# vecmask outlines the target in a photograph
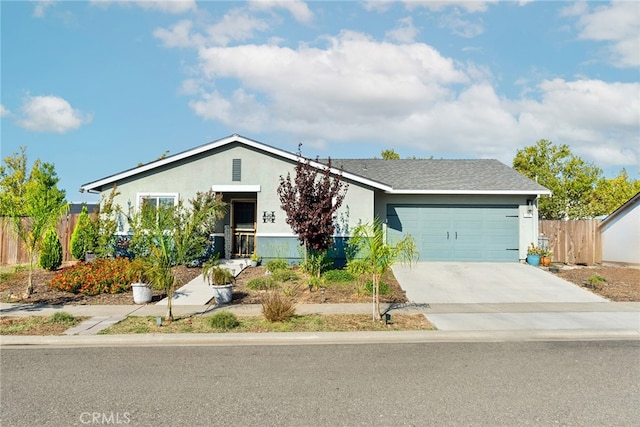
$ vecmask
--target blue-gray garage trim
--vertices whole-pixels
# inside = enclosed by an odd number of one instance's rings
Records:
[[[518,261],[519,229],[518,206],[478,206],[389,204],[387,208],[387,237],[390,242],[401,238],[404,234],[409,233],[415,238],[420,254],[420,261],[484,261],[491,262]]]

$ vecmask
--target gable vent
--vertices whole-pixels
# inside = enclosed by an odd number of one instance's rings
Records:
[[[232,181],[241,181],[241,159],[233,159],[232,162]]]

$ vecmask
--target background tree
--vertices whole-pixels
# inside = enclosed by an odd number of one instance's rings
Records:
[[[4,165],[0,165],[0,216],[5,217],[9,217],[15,212],[15,208],[22,206],[26,190],[26,186],[28,178],[27,171],[27,164],[26,147],[22,146],[20,153],[16,153],[4,159]]]
[[[106,195],[102,194],[100,204],[99,213],[95,218],[93,226],[97,236],[94,251],[97,257],[102,258],[113,256],[116,248],[117,240],[116,234],[118,230],[118,224],[121,213],[121,207],[113,201],[120,194],[115,184],[111,191]]]
[[[45,270],[54,271],[58,269],[61,266],[63,258],[63,249],[57,233],[54,228],[49,228],[44,236],[39,258],[39,266]]]
[[[387,160],[399,160],[401,156],[392,149],[386,149],[388,150],[383,150],[381,153],[382,159]]]
[[[86,253],[95,249],[97,242],[97,233],[94,224],[89,216],[88,211],[86,206],[83,206],[70,240],[70,250],[73,257],[78,260],[84,261]]]
[[[12,230],[25,247],[29,261],[29,269],[28,282],[25,292],[25,297],[29,297],[33,291],[32,275],[37,255],[41,247],[45,232],[50,228],[55,227],[60,216],[66,213],[68,206],[65,200],[65,192],[57,188],[58,178],[53,165],[36,160],[33,165],[31,171],[27,174],[27,163],[26,148],[21,146],[21,153],[17,153],[4,159],[4,164],[0,169],[0,205],[2,209],[2,215],[10,218],[10,225]]]
[[[373,282],[373,290],[374,320],[382,318],[379,296],[381,278],[391,267],[397,261],[410,264],[417,260],[419,256],[414,239],[408,234],[393,245],[387,243],[383,223],[377,218],[370,224],[362,224],[357,227],[349,241],[350,251],[354,256],[359,267],[365,266],[364,272],[370,274]]]
[[[623,169],[616,177],[609,179],[605,178],[601,178],[596,185],[596,190],[592,196],[591,204],[596,215],[609,215],[640,191],[640,181],[630,179],[627,172]]]
[[[540,217],[544,219],[572,219],[592,217],[599,214],[589,202],[593,199],[596,186],[602,175],[602,171],[594,165],[585,163],[582,159],[573,155],[567,145],[555,145],[550,141],[542,139],[533,146],[518,150],[513,161],[513,168],[524,175],[534,180],[552,191],[552,196],[541,196],[539,202],[539,209]]]
[[[281,205],[287,216],[286,221],[297,235],[305,250],[305,257],[309,256],[316,257],[326,252],[333,242],[332,237],[335,230],[334,215],[341,205],[348,189],[348,184],[341,180],[341,175],[334,175],[331,171],[331,159],[328,160],[327,165],[319,168],[313,167],[309,159],[304,158],[301,154],[299,145],[298,153],[299,159],[295,169],[295,177],[293,181],[289,173],[286,177],[280,176],[280,183],[277,190]]]

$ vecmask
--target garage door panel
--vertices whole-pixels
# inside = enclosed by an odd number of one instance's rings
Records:
[[[406,232],[414,236],[422,260],[447,261],[518,261],[518,207],[493,206],[411,205],[389,205],[387,209],[388,221],[388,234],[390,239],[401,238]]]

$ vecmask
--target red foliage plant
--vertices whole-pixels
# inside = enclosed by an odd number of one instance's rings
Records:
[[[113,294],[123,292],[129,290],[131,282],[130,261],[126,258],[117,258],[113,259],[97,259],[92,262],[81,262],[60,271],[52,278],[49,284],[52,289],[74,293],[81,293],[87,295],[96,295],[102,293],[109,293]]]
[[[335,230],[334,215],[341,205],[348,189],[348,184],[342,180],[341,174],[332,172],[331,158],[326,165],[321,165],[317,159],[314,166],[308,159],[302,157],[300,144],[297,151],[299,159],[295,169],[295,177],[293,181],[289,173],[286,177],[280,177],[280,184],[277,190],[282,208],[287,214],[286,221],[292,228],[305,248],[323,252],[327,250],[332,244],[332,237]]]

